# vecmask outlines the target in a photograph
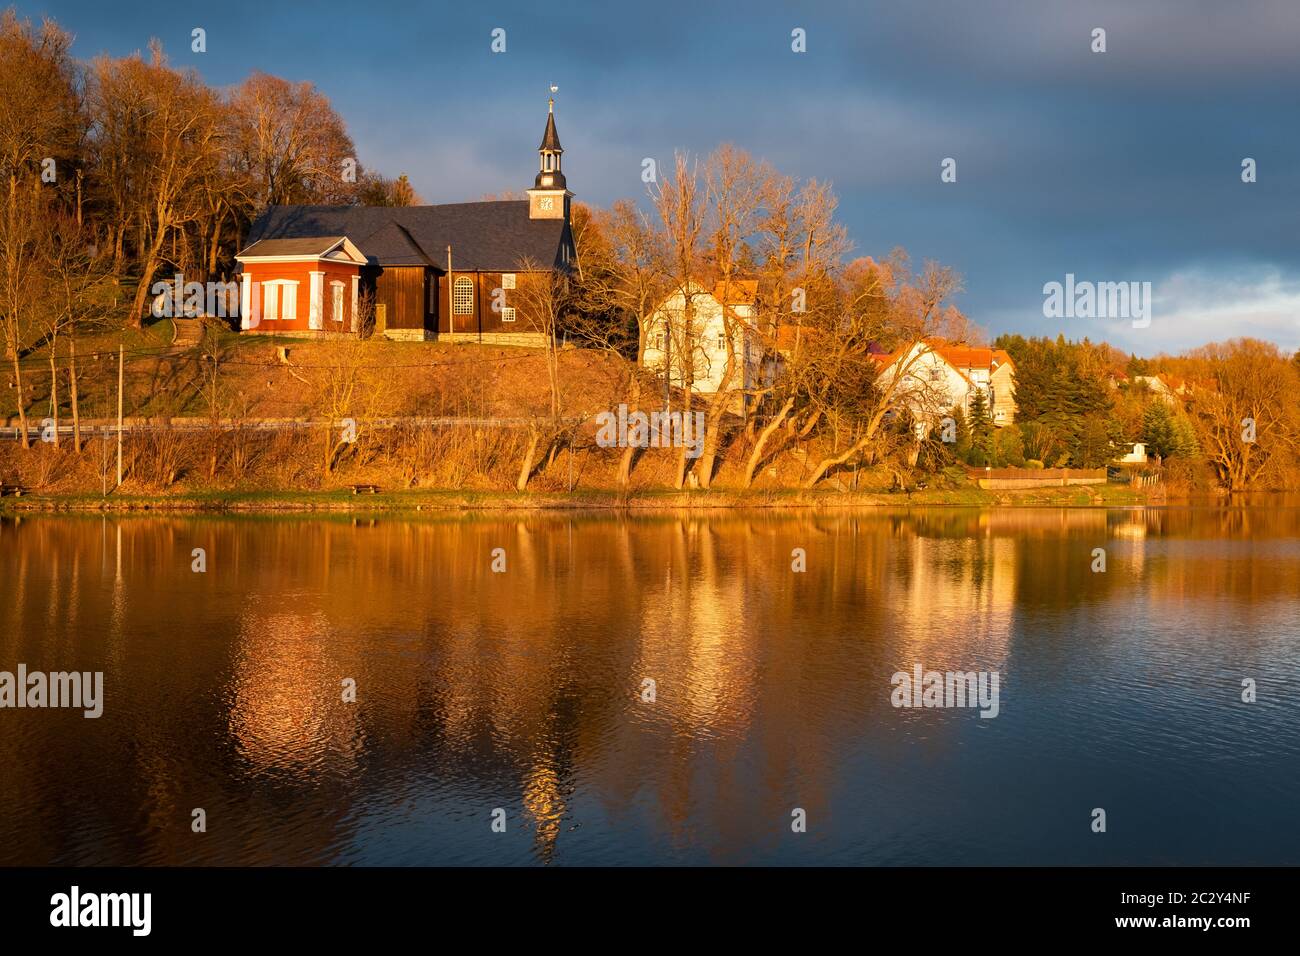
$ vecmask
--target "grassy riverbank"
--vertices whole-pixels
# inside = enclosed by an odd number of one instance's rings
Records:
[[[334,512],[597,510],[706,510],[736,508],[813,509],[902,506],[1114,506],[1165,503],[1163,489],[1134,489],[1120,484],[1002,491],[988,491],[973,487],[889,494],[828,491],[770,490],[745,492],[717,489],[710,491],[637,491],[625,495],[613,490],[586,489],[569,493],[512,493],[508,492],[417,489],[354,495],[347,489],[323,491],[218,491],[163,495],[34,494],[0,499],[0,513],[77,511],[150,512]]]

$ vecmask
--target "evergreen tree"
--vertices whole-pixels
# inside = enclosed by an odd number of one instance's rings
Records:
[[[1149,402],[1143,417],[1143,439],[1148,455],[1157,456],[1162,459],[1174,455],[1179,443],[1175,431],[1175,424],[1173,412],[1169,405],[1161,399],[1154,399]]]
[[[970,434],[970,453],[968,459],[969,463],[977,467],[981,467],[993,464],[994,454],[994,431],[986,394],[982,389],[976,388],[970,404],[969,430]]]
[[[955,424],[955,443],[950,446],[955,456],[958,461],[969,461],[971,446],[971,435],[965,415],[960,406],[954,406],[949,413]]]
[[[1088,415],[1084,420],[1080,433],[1079,444],[1073,460],[1076,466],[1083,468],[1097,468],[1105,466],[1113,456],[1110,434],[1105,419],[1097,415]]]

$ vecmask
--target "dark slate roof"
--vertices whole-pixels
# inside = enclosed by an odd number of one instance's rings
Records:
[[[390,221],[367,239],[365,253],[371,262],[392,266],[416,265],[425,266],[433,264],[407,230],[394,221]]]
[[[324,236],[315,235],[305,238],[284,238],[264,239],[253,242],[239,254],[242,256],[320,256],[342,240],[342,235]]]
[[[374,264],[399,266],[428,263],[445,270],[448,244],[452,246],[453,269],[472,271],[520,271],[522,261],[528,258],[547,268],[560,266],[567,224],[561,219],[531,220],[528,200],[513,200],[407,207],[329,206],[272,206],[253,223],[247,239],[250,244],[262,240],[346,235]]]
[[[562,151],[554,119],[554,113],[549,113],[543,139],[538,151],[543,150]]]

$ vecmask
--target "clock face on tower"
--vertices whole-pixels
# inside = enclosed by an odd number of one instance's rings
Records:
[[[539,199],[539,208],[544,211],[550,211],[554,209],[553,205],[554,201],[552,197],[543,197]]]

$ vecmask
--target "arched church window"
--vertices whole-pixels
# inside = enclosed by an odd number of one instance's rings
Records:
[[[473,281],[468,277],[462,276],[455,279],[453,287],[453,313],[459,315],[468,315],[473,313]]]

